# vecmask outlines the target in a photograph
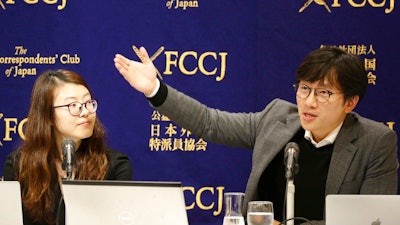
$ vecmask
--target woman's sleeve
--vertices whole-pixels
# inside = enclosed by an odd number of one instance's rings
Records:
[[[16,152],[11,152],[7,157],[3,168],[3,172],[4,180],[8,180],[10,181],[17,180],[17,172],[18,164],[16,158]]]
[[[132,180],[132,165],[130,160],[126,154],[112,150],[110,150],[109,159],[109,169],[106,178],[108,180]]]

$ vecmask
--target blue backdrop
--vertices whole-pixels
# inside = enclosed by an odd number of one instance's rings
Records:
[[[183,181],[190,225],[222,224],[223,209],[221,204],[223,191],[244,191],[251,164],[251,151],[216,145],[200,139],[154,112],[143,95],[133,90],[114,68],[113,58],[116,53],[121,53],[138,61],[134,47],[145,46],[164,81],[212,107],[238,112],[252,112],[260,110],[273,98],[278,97],[295,102],[295,95],[292,88],[297,67],[305,55],[311,51],[325,45],[339,46],[363,58],[370,77],[369,91],[356,110],[362,115],[386,124],[399,133],[400,108],[399,99],[400,94],[398,73],[400,42],[400,17],[398,3],[393,0],[347,0],[237,1],[207,1],[203,0],[183,1],[174,0],[154,1],[134,1],[4,0],[0,0],[0,164],[3,165],[5,158],[23,139],[23,129],[28,110],[31,88],[38,75],[45,70],[63,68],[76,71],[86,79],[99,102],[98,115],[107,128],[109,146],[128,154],[134,165],[134,180],[152,180]]]

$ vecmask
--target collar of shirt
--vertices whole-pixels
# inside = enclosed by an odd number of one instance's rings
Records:
[[[307,130],[305,131],[304,138],[309,141],[317,148],[318,148],[331,144],[333,144],[340,130],[343,123],[343,121],[339,126],[334,129],[331,133],[324,138],[324,139],[317,143],[313,138],[311,132]]]

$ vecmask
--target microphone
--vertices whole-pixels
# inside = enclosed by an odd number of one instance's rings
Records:
[[[298,160],[299,154],[299,147],[297,143],[293,142],[289,142],[286,146],[285,148],[284,155],[284,163],[286,167],[286,170],[285,175],[286,179],[293,179],[294,174],[297,174],[299,170]]]
[[[76,145],[74,141],[70,139],[67,139],[63,141],[61,145],[63,154],[62,170],[66,170],[67,176],[66,180],[72,180],[73,163],[75,158],[75,151]]]

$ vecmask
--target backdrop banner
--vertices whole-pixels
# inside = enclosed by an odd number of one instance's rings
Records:
[[[263,109],[269,101],[277,97],[296,103],[292,85],[295,80],[296,68],[308,53],[322,46],[338,46],[362,58],[369,77],[369,91],[355,110],[364,116],[383,123],[399,133],[400,108],[399,99],[400,93],[398,73],[400,62],[400,16],[398,3],[393,0],[348,0],[236,1],[175,0],[153,1],[127,1],[13,0],[0,0],[0,25],[1,29],[0,64],[0,165],[3,166],[6,156],[23,142],[32,86],[38,75],[49,69],[69,69],[77,72],[85,78],[99,103],[98,116],[107,128],[107,145],[129,155],[134,167],[133,181],[182,181],[190,225],[214,225],[223,224],[223,192],[244,192],[251,167],[251,150],[236,149],[211,143],[192,134],[150,107],[146,98],[131,87],[114,67],[113,58],[117,52],[138,61],[137,50],[140,46],[146,47],[157,69],[158,76],[165,82],[209,106],[232,112],[255,112]]]

